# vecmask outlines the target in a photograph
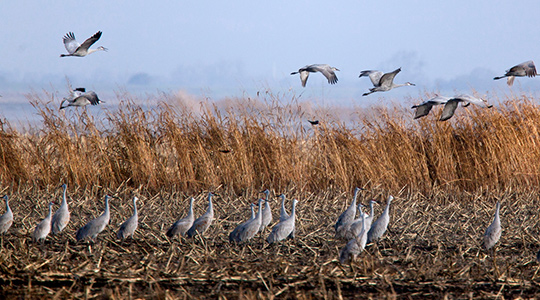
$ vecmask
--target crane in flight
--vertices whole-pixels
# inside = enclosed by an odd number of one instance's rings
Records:
[[[81,44],[78,43],[73,32],[68,32],[63,38],[63,42],[65,47],[69,54],[61,54],[60,57],[74,56],[77,57],[83,57],[95,52],[100,51],[107,51],[108,49],[102,46],[94,49],[89,49],[101,36],[103,32],[99,31],[87,39]]]
[[[415,86],[415,84],[408,82],[401,84],[396,84],[393,82],[395,77],[401,70],[401,68],[400,68],[388,73],[384,73],[380,71],[373,70],[369,70],[361,71],[360,77],[368,76],[374,86],[373,88],[370,88],[370,92],[364,93],[363,96],[366,96],[372,93],[377,92],[383,92],[388,91],[395,88],[403,86]]]
[[[327,79],[329,84],[333,84],[337,83],[338,79],[334,71],[340,71],[340,70],[327,64],[313,64],[311,65],[306,65],[305,67],[301,68],[297,71],[291,73],[291,75],[300,74],[300,78],[302,83],[302,86],[305,87],[310,73],[321,72]]]
[[[506,70],[505,75],[496,77],[494,77],[494,81],[495,80],[501,79],[506,77],[507,79],[507,84],[512,87],[515,77],[523,77],[527,76],[530,77],[534,77],[538,74],[537,73],[534,62],[531,60],[532,61],[527,61],[512,67],[508,70]]]

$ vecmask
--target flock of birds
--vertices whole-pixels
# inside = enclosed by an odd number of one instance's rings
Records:
[[[426,116],[434,106],[444,104],[443,112],[439,120],[444,121],[451,118],[460,103],[465,107],[472,104],[487,108],[493,107],[487,104],[487,100],[464,94],[460,94],[453,97],[439,96],[439,95],[420,104],[411,107],[416,110],[414,119]],[[391,72],[386,73],[376,70],[367,70],[361,71],[359,77],[369,77],[374,87],[362,95],[367,96],[376,92],[385,92],[403,86],[415,86],[415,84],[408,82],[400,84],[394,83],[394,78],[401,71],[401,67]],[[103,32],[99,31],[81,44],[76,41],[74,33],[70,32],[63,37],[63,42],[68,54],[60,54],[61,58],[70,56],[79,57],[83,57],[98,51],[107,51],[108,49],[101,46],[94,49],[89,49],[93,44],[98,41]],[[69,96],[64,98],[60,106],[60,110],[70,106],[79,106],[96,105],[102,102],[94,91],[86,92],[84,88],[78,88],[74,90],[70,87]],[[335,72],[340,70],[327,64],[314,64],[305,66],[296,71],[291,73],[291,75],[299,74],[302,86],[305,87],[310,73],[322,73],[327,79],[329,84],[335,84],[339,81]],[[515,77],[535,77],[537,72],[533,61],[526,61],[507,70],[503,76],[494,77],[495,80],[507,78],[507,84],[512,87]],[[67,102],[66,106],[62,105]]]
[[[349,264],[357,259],[368,243],[375,243],[384,236],[390,221],[390,206],[394,197],[390,195],[387,200],[386,207],[380,216],[374,222],[374,209],[375,199],[369,202],[370,213],[363,212],[363,204],[357,204],[358,195],[362,188],[355,188],[352,202],[348,207],[338,218],[334,226],[336,238],[348,240],[347,244],[340,250],[339,258],[340,264]],[[241,244],[249,242],[259,233],[263,233],[273,220],[270,204],[270,190],[264,190],[265,197],[259,199],[257,204],[251,203],[251,215],[249,219],[235,227],[229,235],[229,242]],[[173,223],[166,232],[166,236],[171,239],[178,237],[192,238],[197,235],[203,236],[214,220],[214,211],[212,201],[213,193],[208,193],[208,207],[205,213],[195,219],[193,208],[194,198],[190,197],[187,215]],[[56,235],[62,232],[67,226],[70,220],[70,214],[67,201],[67,185],[63,183],[63,197],[60,207],[53,213],[53,202],[48,203],[48,215],[37,224],[31,235],[33,242],[43,242],[50,233]],[[285,205],[286,197],[282,193],[279,221],[273,227],[266,240],[270,244],[276,243],[286,239],[294,239],[296,230],[295,224],[297,199],[293,199],[291,213],[287,213]],[[91,220],[76,231],[75,238],[77,242],[88,239],[94,242],[97,237],[107,226],[110,220],[109,196],[105,195],[105,209],[101,215]],[[484,248],[488,250],[493,248],[500,238],[502,232],[499,214],[501,204],[497,202],[494,218],[484,234]],[[124,222],[120,226],[117,232],[117,238],[123,240],[133,236],[138,226],[137,197],[133,197],[133,214]],[[0,235],[6,234],[13,222],[13,213],[9,205],[8,196],[4,195],[6,212],[0,216]],[[255,215],[255,206],[259,209]],[[359,217],[355,218],[358,210]],[[540,251],[538,255],[540,261]]]
[[[193,208],[194,197],[191,197],[187,216],[173,223],[166,233],[169,238],[173,239],[177,236],[191,238],[197,235],[203,235],[211,225],[214,219],[214,211],[212,201],[214,194],[208,193],[208,209],[195,220]],[[249,220],[237,226],[229,235],[230,242],[241,243],[247,242],[272,223],[272,213],[269,203],[269,190],[264,190],[265,199],[260,198],[258,203],[259,209],[255,216],[253,203],[251,207],[252,214]],[[37,224],[31,235],[33,242],[43,242],[50,233],[56,235],[63,231],[70,221],[70,214],[67,201],[67,185],[63,183],[63,198],[59,208],[53,213],[54,202],[48,203],[48,215]],[[282,203],[279,222],[273,227],[267,238],[268,243],[273,244],[288,238],[294,238],[295,228],[295,215],[297,200],[293,200],[291,213],[289,215],[285,208],[285,196],[281,194]],[[76,231],[75,238],[77,242],[87,239],[94,241],[97,237],[107,226],[110,220],[109,195],[105,195],[105,207],[103,213],[90,221]],[[133,214],[124,222],[120,226],[117,232],[117,237],[122,240],[133,236],[138,226],[137,197],[133,197]],[[0,216],[0,234],[5,234],[13,223],[13,213],[9,205],[8,195],[4,195],[6,212]]]

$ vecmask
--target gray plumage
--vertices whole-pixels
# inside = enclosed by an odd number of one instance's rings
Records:
[[[264,200],[259,198],[258,205],[259,209],[257,214],[255,218],[249,220],[237,226],[229,236],[229,241],[238,243],[245,242],[253,238],[259,231],[262,220],[263,212],[263,208],[262,204]]]
[[[67,189],[67,185],[63,184],[61,187],[63,188],[63,199],[59,208],[57,209],[52,218],[51,229],[53,234],[57,234],[61,232],[67,225],[69,223],[70,217],[70,213],[68,207],[66,193]]]
[[[477,105],[481,107],[487,108],[491,108],[493,106],[488,104],[486,100],[480,98],[476,98],[472,96],[466,94],[462,94],[453,97],[447,101],[445,105],[439,121],[446,121],[452,117],[460,102],[464,103],[463,108],[471,104]]]
[[[452,98],[448,97],[437,95],[436,97],[432,98],[421,103],[417,105],[412,106],[412,109],[416,109],[414,119],[417,119],[425,116],[429,114],[429,113],[433,107],[434,106],[439,105],[446,104],[446,102]]]
[[[209,228],[214,218],[214,213],[213,209],[212,198],[213,194],[209,192],[208,197],[208,208],[206,212],[194,221],[192,226],[190,228],[187,233],[187,237],[191,238],[192,237],[196,235],[198,233],[199,235],[203,235],[205,231]]]
[[[71,91],[70,97],[64,98],[60,105],[60,109],[64,109],[71,106],[76,107],[83,107],[89,105],[97,105],[105,102],[98,98],[97,94],[93,91],[86,92],[76,91]],[[66,101],[67,105],[63,106]],[[84,90],[82,87],[80,90]]]
[[[251,203],[250,205],[251,215],[250,219],[254,219],[256,217],[255,212],[255,204]]]
[[[495,77],[494,80],[502,79],[503,78],[507,77],[507,84],[512,87],[515,77],[522,77],[526,76],[530,77],[534,77],[538,74],[537,73],[533,60],[527,61],[517,65],[513,67],[506,71],[505,75],[499,77]]]
[[[298,202],[295,198],[293,201],[291,213],[288,219],[280,222],[274,226],[270,234],[267,239],[268,243],[272,244],[280,241],[287,238],[292,237],[291,234],[295,228],[295,215],[296,205]]]
[[[267,188],[266,190],[262,192],[265,194],[265,205],[262,214],[262,221],[260,226],[260,230],[262,233],[264,229],[271,223],[273,218],[272,215],[271,208],[269,202],[269,196],[270,192]]]
[[[395,88],[403,86],[415,86],[415,84],[408,82],[401,84],[396,84],[393,82],[395,77],[401,70],[401,68],[400,68],[388,73],[384,73],[380,71],[370,70],[361,71],[360,77],[368,76],[374,86],[373,88],[370,88],[370,92],[364,93],[363,96],[366,96],[372,93],[377,92],[383,92],[388,91]]]
[[[97,51],[107,51],[108,49],[101,46],[95,49],[89,49],[101,36],[103,32],[99,31],[87,39],[81,44],[78,43],[73,32],[68,32],[63,38],[63,42],[65,47],[69,54],[61,54],[60,57],[73,56],[79,57],[83,57]]]
[[[2,215],[0,217],[0,234],[2,234],[6,233],[11,226],[13,222],[13,213],[9,205],[8,195],[4,195],[3,198],[5,201],[6,208],[6,212]]]
[[[336,235],[338,237],[344,237],[346,232],[346,227],[355,219],[357,206],[357,200],[358,192],[362,189],[357,187],[356,187],[354,191],[353,200],[349,207],[339,216],[337,221],[334,227],[335,227]]]
[[[190,196],[190,200],[189,209],[186,217],[183,218],[176,221],[167,231],[166,235],[170,238],[172,238],[177,235],[184,236],[191,227],[193,225],[194,219],[193,206],[194,198]]]
[[[385,209],[379,218],[374,222],[372,224],[370,228],[368,233],[367,242],[373,242],[381,238],[386,231],[389,223],[390,217],[389,213],[391,201],[393,200],[393,196],[390,195],[388,198],[386,207]]]
[[[95,239],[99,233],[103,231],[108,224],[110,219],[109,200],[110,197],[107,194],[105,197],[105,209],[103,213],[98,217],[90,221],[76,232],[76,238],[77,242],[87,238]]]
[[[359,234],[355,236],[347,243],[345,247],[341,249],[339,259],[341,264],[346,264],[351,262],[357,259],[358,255],[364,250],[367,242],[367,227],[365,223],[366,215],[362,213],[361,220],[362,225]]]
[[[53,202],[48,203],[48,214],[36,227],[33,233],[32,234],[32,240],[35,242],[42,241],[40,240],[45,240],[49,233],[50,233],[51,229],[52,210]]]
[[[373,205],[370,200],[371,214],[372,215],[368,215],[361,210],[365,206],[361,204],[358,205],[359,218],[355,219],[348,227],[345,236],[347,239],[351,239],[358,235],[361,231],[363,227],[370,228],[373,218],[372,216],[373,212]]]
[[[292,72],[291,75],[300,74],[300,78],[302,83],[302,86],[305,87],[309,76],[309,72],[319,72],[323,74],[327,79],[329,84],[333,84],[337,83],[338,79],[335,72],[340,70],[327,64],[313,64],[311,65],[307,65],[295,72]]]
[[[133,213],[131,217],[127,219],[124,223],[122,223],[117,233],[117,237],[120,239],[125,239],[130,236],[133,237],[133,235],[138,226],[138,214],[137,209],[136,202],[138,199],[137,197],[133,197]]]
[[[486,230],[485,234],[484,235],[484,247],[487,251],[488,250],[496,245],[495,244],[499,241],[502,231],[500,220],[499,212],[500,210],[500,202],[496,202],[496,210],[494,216],[494,218],[492,222]]]

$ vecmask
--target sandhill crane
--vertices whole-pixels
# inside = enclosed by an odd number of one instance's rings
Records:
[[[193,222],[193,224],[187,232],[187,237],[191,238],[197,234],[202,235],[208,229],[212,222],[214,218],[214,213],[213,209],[212,200],[213,194],[209,192],[208,197],[208,207],[207,211]]]
[[[255,204],[253,203],[250,204],[251,215],[250,219],[254,219],[256,217],[255,212]]]
[[[261,193],[265,193],[265,205],[262,213],[262,221],[260,227],[260,232],[263,232],[266,227],[271,223],[273,218],[272,215],[271,208],[269,202],[269,196],[270,192],[267,188],[266,190]]]
[[[280,241],[286,238],[292,238],[292,233],[295,228],[295,212],[298,201],[295,198],[293,201],[291,213],[288,219],[280,222],[274,226],[272,230],[267,239],[268,243],[272,244]]]
[[[311,65],[307,65],[295,72],[292,72],[291,75],[300,74],[300,78],[302,83],[302,86],[305,87],[309,76],[309,72],[321,72],[328,80],[328,84],[333,84],[337,83],[338,79],[334,71],[340,71],[340,70],[327,64],[313,64]]]
[[[194,198],[190,196],[190,201],[189,208],[187,216],[183,218],[178,220],[167,230],[166,234],[169,238],[173,238],[177,235],[184,236],[191,227],[192,226],[194,221],[193,206]]]
[[[499,214],[500,208],[500,202],[496,202],[496,210],[494,216],[494,218],[492,222],[486,230],[485,234],[484,235],[484,248],[487,250],[491,249],[498,241],[500,238],[502,231]]]
[[[52,206],[55,204],[51,201],[48,205],[48,214],[36,227],[32,235],[32,240],[35,242],[41,241],[46,239],[51,230],[52,208]]]
[[[0,234],[2,234],[6,233],[11,226],[13,222],[13,213],[11,209],[10,209],[8,197],[7,195],[4,195],[3,198],[5,201],[6,208],[6,212],[2,215],[0,217]]]
[[[103,213],[98,217],[90,221],[76,232],[76,238],[77,242],[82,240],[88,237],[93,240],[96,238],[99,233],[103,231],[108,224],[110,219],[109,200],[110,197],[107,194],[105,197],[105,208]]]
[[[345,226],[349,223],[350,223],[355,219],[357,206],[356,202],[357,200],[358,192],[362,189],[357,187],[356,187],[354,191],[353,200],[349,207],[340,215],[335,225],[336,236],[341,237],[339,236],[344,236],[345,231]]]
[[[451,99],[450,97],[440,96],[441,95],[436,95],[436,97],[432,98],[421,103],[417,105],[412,106],[411,108],[416,110],[415,114],[414,119],[417,119],[425,116],[428,115],[431,110],[433,106],[439,105],[446,104],[447,101]]]
[[[534,77],[538,74],[537,73],[533,60],[527,61],[512,67],[508,70],[506,70],[506,74],[502,76],[498,77],[495,77],[494,80],[502,79],[503,78],[507,77],[507,84],[512,87],[515,77],[522,77],[526,76],[530,77]]]
[[[396,84],[393,82],[394,78],[401,70],[400,68],[388,73],[384,73],[380,71],[369,70],[361,71],[359,77],[368,76],[375,88],[370,88],[370,92],[364,93],[363,96],[366,96],[372,93],[377,92],[381,92],[388,91],[395,88],[403,86],[415,86],[415,84],[408,82],[401,84]]]
[[[466,104],[462,105],[465,107],[471,104],[474,104],[486,108],[490,108],[493,106],[488,104],[486,100],[480,98],[476,98],[469,95],[463,94],[459,95],[453,97],[447,101],[445,105],[439,121],[445,121],[449,119],[453,116],[455,111],[457,108],[459,103],[462,102]]]
[[[374,222],[372,224],[368,232],[368,236],[367,240],[369,243],[377,240],[381,238],[384,233],[386,232],[388,224],[389,224],[390,217],[389,213],[391,201],[395,198],[394,197],[390,195],[387,200],[387,204],[385,209],[379,218]]]
[[[101,36],[103,32],[99,31],[87,39],[81,44],[76,41],[75,36],[73,32],[68,32],[63,38],[63,42],[65,47],[69,54],[61,54],[60,57],[73,56],[79,57],[83,57],[97,51],[107,51],[108,49],[101,46],[95,49],[89,49],[89,47],[95,43]]]
[[[262,204],[264,201],[263,199],[259,199],[258,204],[259,209],[257,214],[255,218],[249,220],[237,226],[229,236],[229,241],[238,243],[245,242],[253,238],[259,231],[262,220],[263,212],[263,208]]]
[[[359,234],[353,237],[340,252],[340,256],[339,258],[341,264],[346,264],[351,262],[357,259],[358,255],[364,250],[367,242],[367,227],[365,223],[366,215],[362,213],[361,220],[362,225]]]
[[[136,201],[139,199],[135,196],[132,201],[133,203],[133,215],[129,218],[123,223],[121,225],[117,233],[117,237],[120,239],[125,239],[130,236],[133,237],[133,235],[138,226],[138,214],[137,210]]]
[[[52,218],[51,229],[53,234],[57,234],[61,232],[67,225],[70,219],[70,213],[68,207],[66,193],[67,189],[67,185],[66,184],[62,184],[63,192],[63,199],[59,208],[57,209]]]
[[[371,214],[367,215],[361,211],[362,204],[359,204],[359,206],[358,210],[360,214],[360,217],[353,222],[350,226],[348,232],[347,238],[351,238],[358,235],[360,232],[362,228],[363,224],[362,222],[364,222],[366,228],[370,228],[374,218],[374,209],[373,204],[376,203],[374,200],[370,200],[370,213]],[[362,215],[366,215],[364,219],[362,219]],[[367,235],[367,230],[366,233]]]
[[[86,89],[80,88],[70,93],[70,97],[64,98],[60,106],[60,110],[71,106],[76,107],[83,107],[89,105],[97,105],[101,103],[106,103],[99,99],[97,95],[94,91],[83,92],[81,91]],[[67,105],[63,106],[66,101]]]

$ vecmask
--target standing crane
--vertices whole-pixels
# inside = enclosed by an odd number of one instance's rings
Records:
[[[45,240],[51,230],[52,208],[52,206],[55,204],[51,201],[48,205],[48,214],[36,227],[32,235],[32,241],[37,242]]]
[[[375,241],[381,238],[386,231],[389,223],[390,217],[389,213],[391,201],[395,198],[394,197],[390,195],[387,200],[387,204],[385,209],[379,218],[374,222],[372,224],[368,232],[367,242],[370,243]]]
[[[262,220],[263,213],[264,213],[262,204],[264,201],[263,199],[259,199],[258,204],[259,209],[257,214],[255,218],[247,221],[237,226],[229,236],[229,241],[239,243],[246,242],[254,237],[259,231]]]
[[[463,103],[463,107],[468,107],[471,103],[485,108],[491,108],[493,105],[488,105],[487,100],[479,98],[474,97],[466,94],[462,94],[453,97],[447,101],[444,107],[439,121],[446,121],[452,117],[460,102]]]
[[[496,204],[496,209],[492,223],[488,226],[484,235],[484,247],[487,251],[488,250],[495,246],[495,245],[499,240],[501,236],[502,230],[501,226],[499,213],[500,209],[500,204],[499,200]]]
[[[270,192],[267,188],[266,190],[261,193],[265,193],[265,205],[262,214],[262,221],[260,227],[260,232],[263,232],[266,227],[271,223],[273,218],[271,208],[269,202],[269,196]]]
[[[208,229],[212,222],[214,218],[214,214],[212,200],[213,194],[210,192],[208,195],[208,207],[207,211],[193,222],[193,224],[187,232],[187,237],[191,238],[197,234],[202,235]]]
[[[415,84],[408,82],[401,84],[395,84],[393,81],[395,77],[401,70],[400,68],[388,73],[384,73],[380,71],[373,70],[369,70],[361,71],[360,77],[369,76],[371,81],[375,88],[370,88],[370,92],[365,93],[361,96],[366,96],[372,93],[377,92],[383,92],[388,91],[395,88],[405,86],[415,86]]]
[[[340,252],[340,256],[339,258],[341,264],[346,264],[356,260],[358,256],[365,248],[367,241],[367,227],[365,223],[366,214],[362,213],[361,216],[361,223],[362,225],[359,234],[353,237]]]
[[[166,234],[169,238],[173,238],[177,235],[184,236],[191,227],[193,225],[194,219],[193,206],[194,198],[190,196],[190,201],[189,208],[187,216],[183,218],[178,220],[167,230]]]
[[[92,53],[99,51],[107,51],[108,49],[102,46],[95,49],[89,49],[101,36],[103,32],[99,31],[87,39],[81,44],[78,43],[73,32],[68,32],[63,38],[63,42],[65,47],[69,54],[61,54],[60,57],[72,56],[79,57],[83,57]]]
[[[327,64],[313,64],[311,65],[307,65],[295,72],[292,72],[291,75],[300,74],[301,83],[303,87],[305,87],[310,73],[311,72],[313,73],[318,72],[322,73],[327,79],[329,84],[333,84],[337,83],[338,79],[334,71],[340,71],[340,70]]]
[[[85,239],[89,237],[90,239],[94,240],[100,232],[102,232],[108,224],[110,219],[109,200],[110,196],[106,194],[105,199],[105,208],[103,213],[98,217],[90,221],[76,232],[76,238],[77,242]]]
[[[341,237],[339,236],[343,236],[344,231],[346,231],[345,227],[355,219],[357,206],[356,202],[357,200],[358,192],[363,189],[362,188],[356,187],[354,191],[353,200],[349,207],[340,215],[335,225],[336,236]]]
[[[11,226],[13,222],[13,213],[9,205],[8,195],[4,195],[3,198],[5,201],[6,208],[6,212],[2,215],[0,217],[0,234],[2,234],[6,233]]]
[[[66,193],[67,189],[67,185],[66,184],[62,184],[63,192],[63,199],[59,208],[57,209],[52,218],[51,229],[53,234],[57,234],[59,233],[66,227],[69,222],[70,218],[70,213],[68,207]]]
[[[133,238],[133,235],[138,226],[138,214],[137,210],[136,201],[139,199],[135,196],[134,195],[132,202],[133,200],[133,215],[129,218],[123,223],[121,225],[117,233],[117,237],[120,239],[125,239],[130,236]]]
[[[267,239],[268,243],[271,244],[275,243],[287,238],[293,238],[292,233],[295,228],[295,212],[298,201],[295,198],[293,201],[291,213],[288,219],[281,221],[273,227],[273,228]]]
[[[507,77],[507,82],[508,86],[512,86],[514,81],[515,77],[522,77],[526,76],[530,77],[534,77],[538,74],[537,73],[534,62],[531,60],[532,61],[527,61],[517,65],[513,67],[506,71],[505,75],[499,77],[495,77],[494,80],[502,79],[503,78]]]

